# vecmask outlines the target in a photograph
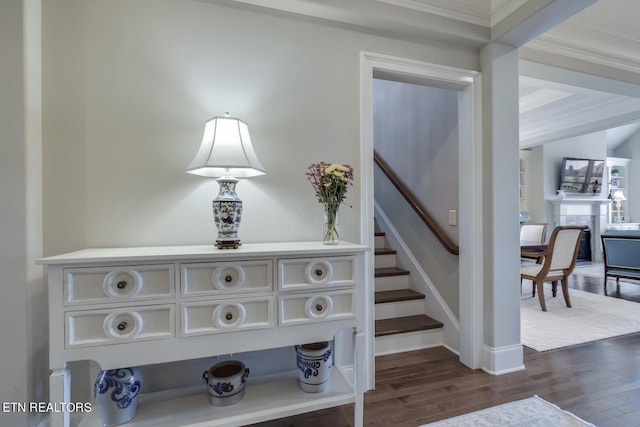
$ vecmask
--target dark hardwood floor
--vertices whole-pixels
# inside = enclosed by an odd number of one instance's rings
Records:
[[[441,347],[379,357],[376,360],[376,389],[365,394],[365,426],[413,427],[504,403],[537,395],[601,427],[640,427],[640,333],[636,333],[552,351],[538,352],[525,347],[524,358],[526,370],[498,376],[492,376],[480,370],[472,370],[461,364],[456,355]],[[353,427],[351,405],[258,424],[262,427]],[[620,282],[620,294],[616,293],[615,281],[609,281],[609,296],[640,302],[640,283]],[[603,295],[602,279],[572,274],[569,287]]]
[[[636,302],[640,302],[640,281],[635,280],[620,279],[619,284],[619,292],[617,291],[615,279],[609,279],[607,285],[607,295],[610,296]],[[580,275],[581,267],[576,267],[570,278],[569,286],[572,288],[599,294],[604,295],[603,279]]]

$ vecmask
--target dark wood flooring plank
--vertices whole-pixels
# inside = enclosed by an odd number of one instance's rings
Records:
[[[530,348],[524,347],[525,370],[504,375],[492,376],[480,370],[473,370],[461,364],[455,354],[442,347],[378,357],[376,361],[376,389],[365,394],[365,426],[370,427],[412,427],[536,395],[601,427],[640,427],[640,332],[571,347],[538,353]],[[353,427],[352,405],[261,423],[260,427]],[[572,275],[569,284],[574,289],[603,294],[602,279]],[[620,298],[640,302],[640,284],[621,283]],[[609,284],[610,293],[616,288]]]

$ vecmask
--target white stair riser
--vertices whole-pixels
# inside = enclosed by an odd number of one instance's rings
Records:
[[[393,302],[381,304],[375,304],[375,319],[377,320],[425,314],[425,308],[424,299],[414,300]]]
[[[376,255],[374,261],[376,269],[377,268],[391,267],[395,267],[396,265],[396,255],[394,254],[390,254],[386,255]]]
[[[375,356],[379,356],[387,354],[392,354],[434,347],[443,345],[443,336],[442,329],[427,330],[384,336],[375,338]]]
[[[390,290],[407,289],[409,286],[409,275],[402,275],[400,276],[376,277],[375,280],[375,291],[383,291]]]
[[[375,240],[374,244],[375,244],[374,248],[384,248],[386,244],[386,237],[384,236],[375,236],[374,240]]]

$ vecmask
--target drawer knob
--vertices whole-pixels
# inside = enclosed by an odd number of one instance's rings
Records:
[[[137,312],[124,312],[116,310],[105,317],[103,324],[103,330],[107,338],[122,339],[128,339],[135,338],[142,332],[144,325],[144,318]]]
[[[308,319],[321,319],[331,315],[333,308],[333,301],[330,295],[319,295],[308,298],[305,304],[304,311]]]
[[[222,329],[227,328],[235,328],[243,325],[246,317],[246,312],[245,308],[242,304],[234,303],[219,305],[214,309],[212,316],[213,324],[216,328]]]
[[[243,266],[239,265],[229,265],[225,264],[216,267],[212,275],[212,283],[215,289],[222,291],[233,289],[241,289],[245,284],[245,271]]]
[[[133,297],[139,294],[142,289],[144,280],[142,275],[139,271],[131,269],[133,270],[114,270],[105,275],[103,281],[103,291],[107,297],[120,298],[124,298]]]
[[[333,276],[333,268],[330,262],[322,260],[313,260],[307,263],[304,274],[305,279],[307,284],[313,285],[318,284],[323,284],[327,283],[331,281]]]

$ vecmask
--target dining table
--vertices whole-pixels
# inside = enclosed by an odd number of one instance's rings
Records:
[[[522,241],[520,244],[521,258],[532,258],[537,260],[537,263],[541,263],[544,256],[548,248],[548,244],[542,244],[538,242],[533,242]]]

